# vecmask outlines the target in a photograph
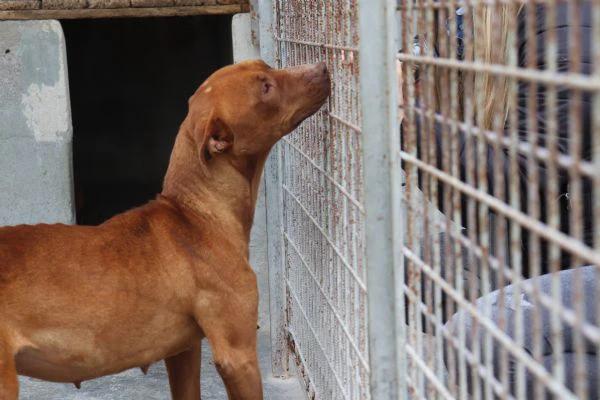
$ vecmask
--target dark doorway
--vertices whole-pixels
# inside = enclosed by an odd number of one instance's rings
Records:
[[[187,100],[205,78],[218,68],[232,62],[231,16],[204,16],[200,17],[85,20],[62,21],[66,39],[74,138],[73,144],[77,218],[78,224],[95,225],[120,212],[153,199],[160,191],[175,136],[187,110]]]

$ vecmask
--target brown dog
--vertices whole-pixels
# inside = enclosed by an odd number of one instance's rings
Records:
[[[224,382],[230,399],[262,399],[262,386],[256,352],[256,331],[258,298],[256,278],[248,262],[248,245],[260,177],[269,151],[279,139],[320,108],[330,92],[330,80],[324,63],[280,70],[272,69],[260,60],[224,67],[207,79],[190,99],[188,115],[180,127],[161,194],[149,204],[118,215],[97,227],[49,225],[6,227],[0,229],[0,400],[18,399],[18,374],[59,382],[78,382],[136,367],[143,367],[165,358],[173,399],[199,399],[200,338],[206,337],[212,348],[215,364]]]

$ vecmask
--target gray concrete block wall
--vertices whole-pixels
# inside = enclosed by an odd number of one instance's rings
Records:
[[[72,144],[72,130],[64,36],[59,21],[0,21],[0,225],[15,225],[21,223],[56,222],[75,223],[71,148]]]

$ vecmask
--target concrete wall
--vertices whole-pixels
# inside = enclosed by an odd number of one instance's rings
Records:
[[[20,22],[0,21],[0,225],[13,225],[21,223],[54,222],[73,223],[75,219],[73,203],[71,150],[72,132],[64,37],[59,23],[55,21],[35,22]]]

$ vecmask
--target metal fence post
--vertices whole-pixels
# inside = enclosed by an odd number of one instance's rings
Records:
[[[395,1],[375,0],[360,3],[359,16],[361,91],[364,168],[364,182],[366,225],[366,248],[370,377],[371,395],[373,400],[406,398],[400,396],[398,366],[399,353],[396,322],[398,317],[403,319],[402,296],[396,298],[395,279],[401,282],[402,273],[401,240],[399,200],[400,181],[399,172],[399,133],[397,123],[397,85],[395,77],[394,45],[395,41]]]
[[[270,305],[270,323],[272,362],[273,375],[277,377],[285,377],[288,373],[288,367],[289,351],[287,346],[286,317],[285,311],[286,305],[285,267],[283,253],[283,226],[282,222],[283,216],[282,212],[283,202],[281,188],[281,163],[280,146],[276,145],[271,152],[265,170],[267,217],[267,229]],[[260,50],[262,59],[273,66],[277,66],[274,14],[273,0],[259,0],[258,4],[260,37]]]

